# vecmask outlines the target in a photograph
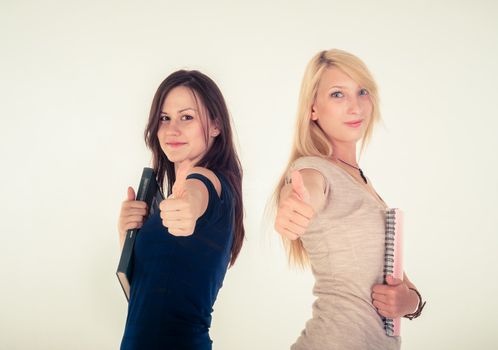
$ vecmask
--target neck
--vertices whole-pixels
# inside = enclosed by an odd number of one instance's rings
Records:
[[[336,160],[339,159],[352,165],[357,166],[356,155],[356,143],[333,142],[332,144],[333,150],[332,159]]]
[[[182,164],[188,162],[190,165],[190,167],[195,167],[197,163],[201,160],[202,156],[200,156],[193,159],[187,159],[177,162],[174,163],[175,175],[175,177],[178,171],[178,170]]]

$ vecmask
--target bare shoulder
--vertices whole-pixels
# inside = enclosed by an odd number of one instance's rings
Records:
[[[196,173],[204,176],[211,181],[219,197],[221,193],[221,183],[220,181],[214,172],[206,168],[202,167],[193,167],[189,173],[190,174],[192,174]]]

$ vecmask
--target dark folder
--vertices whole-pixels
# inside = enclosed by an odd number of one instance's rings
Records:
[[[130,297],[130,287],[133,276],[133,254],[135,239],[140,229],[131,229],[127,231],[116,274],[128,301]],[[160,202],[164,199],[164,197],[157,183],[155,174],[153,169],[145,167],[143,171],[138,190],[136,200],[147,202],[148,212],[144,220],[151,215],[158,211]]]

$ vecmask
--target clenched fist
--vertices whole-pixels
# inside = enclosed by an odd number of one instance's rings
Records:
[[[145,214],[147,216],[147,204],[143,201],[135,201],[135,193],[132,187],[128,187],[127,194],[127,199],[124,201],[122,203],[121,209],[118,221],[118,229],[120,237],[120,243],[122,247],[125,237],[127,230],[138,228],[142,227]]]

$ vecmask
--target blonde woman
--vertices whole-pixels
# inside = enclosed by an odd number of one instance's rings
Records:
[[[400,337],[387,337],[381,316],[392,318],[403,316],[411,318],[419,314],[423,305],[420,294],[405,275],[403,281],[388,276],[386,285],[383,284],[385,213],[387,207],[359,166],[357,160],[358,142],[362,148],[371,136],[373,127],[380,117],[376,83],[364,63],[354,55],[337,49],[317,53],[307,66],[301,88],[294,141],[289,164],[275,191],[275,202],[277,209],[275,228],[281,235],[287,248],[291,262],[304,266],[310,265],[316,281],[313,291],[317,298],[313,305],[313,317],[307,322],[304,330],[293,346],[291,350],[312,349],[400,349]]]

